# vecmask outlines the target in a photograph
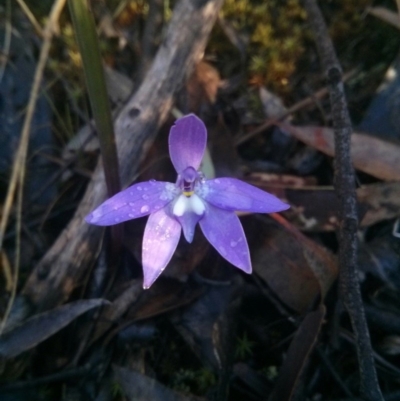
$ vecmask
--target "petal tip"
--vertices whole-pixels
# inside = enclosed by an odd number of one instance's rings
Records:
[[[240,261],[238,263],[232,264],[236,267],[242,271],[247,274],[252,274],[252,265],[249,253],[246,254],[248,255],[243,255],[244,258]]]
[[[155,276],[154,274],[150,276],[151,275],[146,275],[145,271],[144,269],[143,285],[143,289],[146,290],[150,289],[150,288],[158,278],[161,274],[164,269],[160,271]]]
[[[94,212],[89,213],[84,219],[88,224],[91,224],[96,225],[100,218],[100,216],[93,211]]]
[[[291,206],[288,204],[284,202],[280,201],[280,203],[270,208],[266,213],[277,213],[282,212],[288,210]]]
[[[284,202],[282,202],[281,208],[282,209],[278,211],[283,211],[288,210],[291,206],[291,205]]]
[[[250,266],[252,265],[248,266],[242,269],[243,272],[250,275],[251,273],[252,275],[252,266]]]

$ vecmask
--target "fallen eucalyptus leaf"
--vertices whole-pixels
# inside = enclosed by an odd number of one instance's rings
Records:
[[[400,163],[400,145],[398,141],[390,141],[366,134],[354,132],[351,137],[351,154],[354,167],[377,178],[388,181],[400,181],[400,170],[398,167]],[[334,132],[332,128],[317,126],[304,126],[300,127],[285,123],[280,123],[279,125],[285,132],[289,133],[299,140],[316,149],[330,156],[334,156]]]
[[[56,308],[48,312],[41,313],[29,319],[12,329],[4,333],[0,338],[0,356],[7,358],[15,357],[23,352],[32,348],[47,339],[70,323],[79,316],[93,308],[108,304],[107,300],[99,299],[92,299],[90,300],[77,301]]]

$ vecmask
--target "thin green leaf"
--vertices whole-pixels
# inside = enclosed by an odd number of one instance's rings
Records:
[[[101,60],[96,29],[93,17],[87,0],[69,0],[69,6],[78,45],[81,55],[86,83],[91,106],[99,138],[108,193],[111,196],[120,191],[120,183],[118,163],[112,119],[106,87],[103,68]]]

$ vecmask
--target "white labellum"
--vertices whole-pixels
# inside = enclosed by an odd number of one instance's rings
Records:
[[[198,195],[194,194],[189,197],[184,196],[186,195],[181,194],[176,201],[173,207],[173,214],[178,217],[182,217],[184,213],[193,212],[199,216],[204,214],[205,208],[204,204],[202,200]]]

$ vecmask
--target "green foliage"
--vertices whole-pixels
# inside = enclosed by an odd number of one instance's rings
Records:
[[[273,0],[268,2],[255,0],[227,0],[224,5],[223,12],[224,17],[229,21],[238,32],[245,33],[249,36],[248,52],[249,60],[248,64],[250,84],[265,85],[281,91],[287,87],[289,79],[295,70],[297,62],[303,53],[305,12],[300,5],[298,0],[287,0],[283,1]]]
[[[80,0],[69,0],[69,7],[78,46],[81,55],[86,84],[99,140],[102,156],[106,183],[109,197],[120,191],[118,158],[115,144],[113,124],[100,51],[95,22],[88,2]]]
[[[292,79],[297,79],[302,73],[301,68],[302,62],[308,64],[309,50],[313,51],[314,40],[307,23],[305,10],[302,8],[300,0],[226,0],[222,12],[223,17],[233,28],[238,36],[247,41],[245,64],[238,57],[238,52],[219,28],[215,29],[209,45],[209,51],[214,54],[220,70],[226,76],[245,71],[248,77],[248,83],[258,86],[264,85],[278,95],[290,95],[293,91]],[[375,63],[377,52],[385,60],[384,65],[393,58],[398,46],[398,36],[395,29],[367,15],[366,10],[371,4],[371,0],[361,0],[354,2],[343,0],[332,0],[328,2],[319,2],[330,29],[335,46],[345,70],[361,64]],[[379,1],[376,5],[379,5],[385,1]]]
[[[111,391],[113,399],[119,398],[123,397],[124,393],[122,388],[120,384],[118,382],[114,381],[111,386]]]
[[[265,375],[268,379],[272,381],[276,379],[278,375],[278,370],[277,366],[272,365],[264,368],[261,371],[261,373]]]
[[[238,337],[235,352],[235,357],[239,359],[245,359],[252,356],[255,343],[249,339],[246,332],[244,332],[242,337]]]
[[[197,370],[181,369],[176,372],[173,377],[172,385],[175,390],[188,394],[192,393],[203,394],[213,386],[215,385],[217,380],[215,374],[211,371],[205,368],[202,368]]]

